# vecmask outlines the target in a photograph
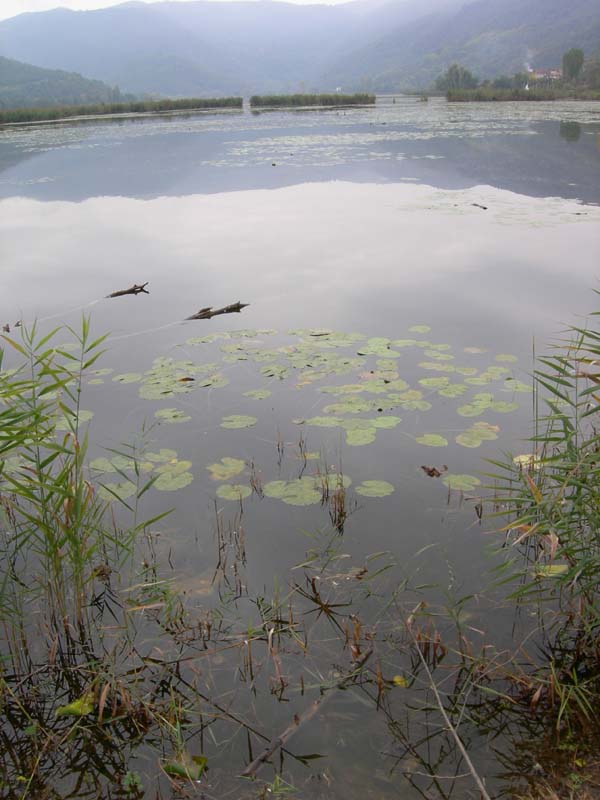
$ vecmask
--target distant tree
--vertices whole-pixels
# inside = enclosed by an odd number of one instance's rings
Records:
[[[497,78],[493,80],[492,85],[495,88],[504,89],[508,89],[513,88],[513,79],[506,75],[502,75]]]
[[[594,59],[590,59],[585,62],[582,75],[583,80],[588,87],[592,89],[600,89],[600,61],[599,57]]]
[[[529,77],[527,73],[520,72],[514,75],[512,80],[513,88],[519,89],[523,89],[528,85]]]
[[[478,79],[468,70],[464,67],[458,64],[452,64],[444,74],[438,77],[435,84],[437,90],[445,92],[457,89],[472,89],[478,87]]]
[[[563,76],[565,80],[576,80],[580,73],[584,63],[584,52],[579,48],[572,48],[563,55]]]

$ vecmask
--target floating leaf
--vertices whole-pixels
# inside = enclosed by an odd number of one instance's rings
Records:
[[[367,428],[359,430],[351,430],[346,432],[346,443],[350,446],[361,446],[369,444],[375,441],[376,437],[376,429],[374,428]]]
[[[507,362],[513,363],[518,361],[518,359],[515,355],[507,354],[499,354],[495,356],[495,360],[499,362]]]
[[[305,476],[301,478],[289,481],[278,480],[270,482],[264,485],[263,490],[266,497],[279,499],[288,504],[298,506],[305,506],[315,504],[321,502],[322,498],[322,492],[316,488],[315,480],[313,477]]]
[[[423,445],[435,447],[447,446],[448,442],[446,438],[438,434],[426,434],[416,438],[417,442]]]
[[[75,716],[79,717],[86,716],[93,713],[94,709],[94,695],[93,691],[88,691],[79,698],[68,704],[60,707],[55,712],[57,717],[66,716]]]
[[[186,487],[193,481],[194,477],[192,473],[185,471],[180,473],[176,472],[165,472],[159,475],[159,476],[153,485],[156,490],[163,491],[175,491]]]
[[[362,496],[371,497],[384,497],[394,493],[394,486],[386,481],[367,480],[355,487],[355,491]]]
[[[187,415],[182,411],[175,408],[167,408],[156,411],[154,416],[162,422],[175,424],[190,421],[191,417]]]
[[[177,459],[178,455],[176,451],[171,449],[161,448],[158,453],[148,452],[144,454],[144,458],[148,461],[161,464],[172,460]]]
[[[428,333],[431,331],[431,327],[427,325],[412,325],[408,330],[412,333]]]
[[[222,418],[221,427],[228,429],[240,429],[254,426],[258,422],[256,417],[244,415],[230,415]]]
[[[245,460],[228,457],[223,457],[220,461],[209,465],[205,468],[211,473],[211,478],[214,480],[228,480],[242,472],[245,467]]]
[[[464,491],[471,491],[481,483],[479,479],[471,475],[459,474],[447,474],[442,478],[442,482],[450,489]]]
[[[163,763],[163,768],[165,773],[173,777],[177,777],[192,781],[199,781],[207,766],[207,758],[203,756],[195,756],[191,757],[186,754],[182,754],[179,758]]]
[[[507,378],[504,384],[504,391],[510,392],[523,393],[532,393],[533,389],[531,385],[525,383],[515,379]]]
[[[409,684],[408,680],[401,675],[395,675],[392,679],[393,685],[402,688],[408,688]]]
[[[513,463],[521,469],[535,470],[540,469],[542,461],[539,455],[531,454],[523,454],[513,457]]]
[[[461,384],[451,384],[446,387],[439,390],[438,395],[450,398],[455,398],[463,395],[468,389],[467,385]]]
[[[499,430],[498,426],[491,425],[485,422],[477,422],[469,429],[458,435],[455,440],[459,445],[470,448],[475,448],[480,446],[483,441],[497,439]]]
[[[122,373],[124,374],[119,374],[113,377],[111,381],[125,384],[136,383],[141,381],[143,376],[139,373]]]
[[[79,425],[87,423],[94,417],[94,412],[89,410],[79,409],[77,416],[68,417],[64,416],[58,418],[55,426],[57,431],[70,431],[77,421]]]
[[[265,389],[257,389],[255,390],[251,390],[243,393],[243,396],[259,400],[265,399],[273,393],[269,390]]]
[[[108,501],[113,501],[116,499],[125,500],[131,497],[136,493],[137,489],[136,485],[130,481],[126,481],[119,483],[107,483],[100,486],[98,493],[101,498]]]
[[[250,496],[252,492],[251,488],[249,486],[237,484],[233,485],[227,484],[223,484],[217,488],[216,495],[222,499],[237,501],[244,499]]]

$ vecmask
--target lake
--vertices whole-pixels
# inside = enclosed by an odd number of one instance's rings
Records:
[[[188,718],[147,733],[83,748],[91,760],[50,759],[44,779],[60,797],[148,796],[158,777],[159,796],[260,797],[259,790],[310,798],[473,797],[471,778],[449,743],[424,733],[430,694],[401,653],[400,610],[425,600],[435,611],[429,624],[451,639],[451,608],[460,608],[477,645],[510,646],[516,634],[490,574],[501,539],[493,520],[480,520],[479,499],[493,469],[488,460],[531,451],[533,361],[564,329],[595,309],[600,247],[600,104],[577,102],[460,104],[385,96],[372,108],[171,115],[8,127],[0,131],[0,320],[18,341],[17,320],[45,331],[60,323],[77,328],[88,313],[95,336],[107,333],[106,351],[85,377],[81,405],[89,413],[90,480],[113,505],[119,527],[129,525],[131,498],[136,495],[136,469],[155,480],[135,511],[148,519],[172,511],[148,530],[119,592],[148,577],[151,548],[154,579],[169,585],[169,608],[180,602],[181,615],[158,621],[139,603],[136,657],[156,664],[190,660],[177,676],[200,693],[186,696]],[[510,735],[468,723],[464,727],[475,760],[493,790],[501,788]],[[285,754],[260,768],[260,785],[236,778],[268,740],[286,730],[295,714],[300,725]],[[170,783],[161,765],[184,751],[209,759],[203,782]],[[221,308],[237,301],[249,304],[239,313],[186,321],[204,307]],[[373,648],[367,682],[352,683],[352,668]],[[188,631],[208,622],[221,638],[214,651],[210,632],[200,644]],[[121,794],[125,775],[138,776],[148,794]],[[107,299],[109,293],[146,282],[150,293]],[[155,694],[170,694],[156,665]],[[103,773],[89,755],[90,748],[111,765]],[[328,701],[311,719],[306,709],[322,696]],[[14,730],[6,739],[17,752],[22,738]]]

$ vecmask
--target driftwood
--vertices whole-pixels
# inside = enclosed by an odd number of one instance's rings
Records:
[[[257,772],[262,766],[279,748],[283,748],[302,725],[312,719],[330,697],[335,694],[331,691],[311,703],[307,709],[300,715],[295,715],[291,724],[278,736],[270,741],[268,745],[244,770],[241,774],[242,777],[255,777]],[[359,658],[353,665],[353,669],[337,682],[333,688],[343,688],[356,677],[372,653],[372,648]]]
[[[213,309],[213,307],[206,307],[201,309],[196,313],[186,318],[186,320],[209,319],[217,315],[242,312],[240,311],[249,305],[249,304],[239,302],[217,309]]]
[[[107,296],[109,298],[114,298],[123,296],[128,295],[137,295],[141,293],[149,294],[145,287],[147,286],[149,282],[147,282],[141,285],[134,284],[134,285],[127,289],[116,291],[112,293]]]

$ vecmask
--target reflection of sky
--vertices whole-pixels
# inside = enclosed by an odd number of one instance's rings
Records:
[[[348,180],[367,182],[398,182],[412,179],[444,188],[464,188],[484,183],[536,196],[560,195],[599,203],[600,157],[595,142],[599,119],[594,103],[507,104],[503,103],[450,105],[436,100],[426,103],[408,97],[394,104],[384,99],[374,108],[253,113],[230,112],[61,123],[42,126],[18,126],[0,131],[0,196],[24,195],[47,200],[78,200],[100,195],[151,197],[280,187],[309,181]],[[581,135],[569,141],[564,137],[565,123],[581,126]]]

